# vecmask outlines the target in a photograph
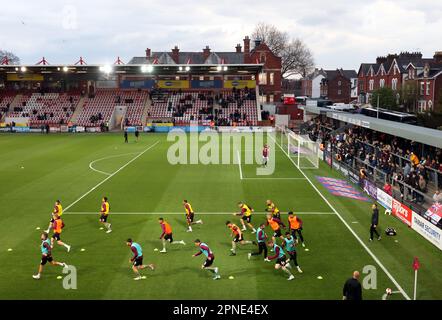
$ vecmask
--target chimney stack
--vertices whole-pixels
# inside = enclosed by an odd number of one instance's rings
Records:
[[[172,50],[172,58],[175,62],[175,63],[179,64],[179,50],[178,46],[175,46]]]
[[[236,47],[235,46],[236,50],[236,53],[241,53],[242,52],[242,48],[240,44],[238,43]]]
[[[249,36],[246,36],[243,41],[244,41],[244,53],[249,54],[250,52],[250,40]]]
[[[149,48],[148,47],[145,51],[146,55],[146,58],[150,58],[151,56],[151,49]]]
[[[211,50],[209,46],[206,46],[203,50],[203,55],[205,61],[209,56],[211,51]]]
[[[433,57],[435,62],[438,63],[442,63],[442,51],[436,51]]]

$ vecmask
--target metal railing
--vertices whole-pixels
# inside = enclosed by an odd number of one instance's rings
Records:
[[[433,168],[426,166],[425,167],[426,169],[429,174],[429,182],[430,182],[434,185],[436,189],[439,189],[439,186],[442,186],[442,172],[439,171]],[[411,164],[413,163],[408,159],[402,156],[392,152],[389,153],[393,156],[395,162],[400,168],[402,173],[403,173],[403,169],[405,165],[407,162]],[[382,153],[384,151],[378,147],[366,142],[359,139],[354,139],[358,142],[366,145],[370,147],[374,150],[375,150],[377,155]]]

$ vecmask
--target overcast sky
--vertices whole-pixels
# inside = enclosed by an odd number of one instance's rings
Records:
[[[233,51],[236,44],[242,41],[245,35],[251,34],[254,27],[260,21],[273,24],[293,36],[302,39],[312,50],[318,67],[331,68],[341,67],[357,69],[360,63],[374,61],[376,56],[394,52],[420,50],[427,58],[442,48],[442,0],[303,0],[266,1],[236,0],[209,1],[199,0],[173,1],[139,0],[73,0],[69,1],[59,0],[16,0],[2,3],[0,11],[0,48],[15,52],[25,64],[34,64],[44,56],[51,64],[76,62],[81,55],[88,63],[113,63],[119,55],[125,63],[133,56],[142,56],[146,47],[156,51],[169,50],[176,45],[183,51],[200,50],[207,45],[218,51]]]

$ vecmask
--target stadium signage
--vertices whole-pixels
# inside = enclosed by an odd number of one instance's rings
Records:
[[[364,181],[364,191],[370,196],[376,200],[377,198],[377,187],[372,183],[366,179]]]
[[[214,88],[222,88],[222,81],[220,80],[191,80],[191,88],[199,89]]]
[[[158,83],[158,87],[160,88],[164,88],[183,89],[188,89],[190,86],[190,82],[187,80],[159,80]]]
[[[412,212],[412,222],[411,227],[422,236],[441,250],[442,250],[442,230],[437,227],[415,212]]]
[[[389,210],[393,209],[392,208],[392,202],[393,198],[381,189],[377,188],[377,201],[385,208]]]
[[[412,210],[406,206],[395,199],[393,199],[392,204],[392,214],[395,216],[400,220],[409,226],[411,226],[412,220]]]
[[[256,87],[256,82],[253,80],[227,80],[225,81],[224,82],[224,88],[228,88],[230,89],[232,88],[243,89],[247,87],[247,88],[252,89]]]

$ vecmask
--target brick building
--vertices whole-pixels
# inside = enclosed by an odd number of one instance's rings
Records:
[[[421,52],[403,52],[399,54],[390,54],[386,56],[377,58],[375,63],[361,63],[358,73],[358,82],[359,96],[358,98],[361,103],[369,103],[372,92],[380,88],[387,87],[397,92],[398,98],[402,86],[407,83],[418,86],[418,96],[414,109],[420,112],[434,110],[441,101],[442,97],[442,52],[436,52],[433,58],[423,58]]]
[[[335,103],[349,103],[356,97],[352,97],[352,93],[354,96],[354,90],[356,86],[357,80],[357,73],[353,70],[345,70],[341,69],[331,70],[325,70],[325,77],[321,81],[320,87],[320,91],[321,97],[325,97]]]
[[[207,76],[205,80],[256,80],[259,85],[260,92],[259,93],[264,103],[280,102],[281,96],[281,84],[282,80],[281,73],[281,58],[276,56],[269,48],[266,44],[259,41],[253,41],[253,49],[250,37],[246,36],[243,40],[243,48],[240,43],[236,45],[235,50],[226,52],[214,51],[208,46],[197,52],[186,52],[182,51],[176,46],[169,51],[152,52],[150,48],[146,49],[146,55],[142,57],[135,57],[130,60],[129,64],[163,64],[177,65],[208,64],[221,65],[242,64],[263,64],[263,69],[261,74],[250,76],[232,76],[227,72],[222,75]],[[192,77],[191,73],[183,77]]]

